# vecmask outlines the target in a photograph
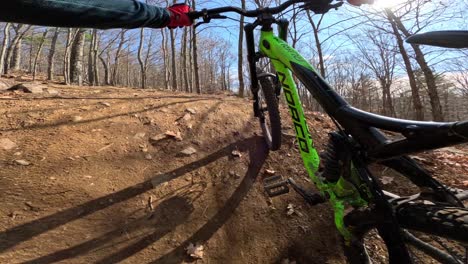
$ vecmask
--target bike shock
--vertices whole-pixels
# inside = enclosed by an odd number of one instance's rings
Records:
[[[324,165],[324,169],[322,175],[328,182],[337,182],[344,172],[344,168],[347,163],[346,161],[350,158],[349,152],[346,147],[345,140],[342,136],[337,133],[330,133],[330,137],[327,145],[325,150],[322,154],[322,160]]]

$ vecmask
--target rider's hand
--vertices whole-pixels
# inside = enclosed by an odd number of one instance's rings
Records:
[[[350,4],[355,6],[359,6],[363,4],[373,4],[374,0],[347,0]],[[392,1],[390,0],[385,0],[388,1]]]
[[[170,13],[170,20],[167,26],[167,27],[172,28],[188,26],[191,26],[194,22],[189,18],[188,13],[190,10],[190,6],[189,6],[185,4],[175,4],[167,8]]]

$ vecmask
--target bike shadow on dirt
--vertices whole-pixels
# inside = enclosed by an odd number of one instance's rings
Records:
[[[241,183],[219,211],[199,229],[176,248],[170,252],[156,260],[149,263],[158,264],[182,263],[184,260],[189,262],[191,261],[186,254],[186,249],[190,242],[196,241],[202,244],[206,243],[226,222],[231,217],[235,210],[246,196],[253,185],[257,177],[260,173],[262,167],[265,162],[269,152],[266,144],[263,138],[258,138],[250,143],[255,147],[249,149],[249,161],[248,169]]]
[[[219,212],[189,239],[180,246],[154,263],[172,263],[177,260],[183,260],[185,256],[184,251],[188,241],[206,241],[227,221],[251,188],[261,169],[268,155],[268,148],[263,138],[258,136],[236,141],[201,159],[178,168],[172,171],[155,176],[149,180],[122,190],[85,203],[21,225],[7,230],[0,233],[0,254],[28,240],[66,224],[142,194],[166,182],[170,181],[207,165],[223,157],[231,156],[233,150],[245,151],[249,153],[249,166],[242,182]],[[137,253],[150,245],[182,223],[187,219],[193,209],[184,202],[178,201],[182,209],[180,219],[175,221],[166,228],[156,230],[133,244],[99,261],[99,263],[115,263],[123,260]],[[100,246],[104,246],[118,234],[112,231],[102,236],[72,247],[37,258],[25,263],[52,263],[85,254]],[[167,199],[168,203],[162,202],[158,210],[166,210],[175,200]],[[171,222],[165,219],[165,223]]]
[[[123,226],[90,240],[63,250],[22,263],[25,264],[40,264],[53,263],[66,260],[93,251],[100,251],[110,247],[116,247],[121,243],[125,242],[129,239],[137,240],[137,242],[99,261],[98,263],[116,263],[131,256],[152,244],[172,231],[178,226],[186,221],[194,210],[192,203],[189,197],[179,196],[173,196],[163,201],[152,211],[150,216],[146,215]],[[140,239],[144,235],[138,235],[138,233],[147,231],[151,229],[151,234]],[[132,238],[127,238],[124,234],[131,234]]]

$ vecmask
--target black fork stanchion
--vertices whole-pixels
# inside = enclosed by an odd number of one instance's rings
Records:
[[[259,88],[257,75],[256,72],[256,57],[254,36],[254,32],[253,32],[256,26],[255,24],[250,24],[250,23],[246,25],[244,29],[246,37],[247,53],[247,57],[251,78],[251,88],[252,92],[255,96]]]
[[[254,102],[253,104],[254,116],[259,118],[260,114],[259,110],[260,106],[258,100],[258,91],[259,87],[258,78],[256,72],[256,56],[255,47],[254,34],[254,30],[257,25],[250,23],[245,25],[244,29],[246,37],[247,53],[247,57],[249,68],[250,75],[251,79],[251,91],[253,95]]]

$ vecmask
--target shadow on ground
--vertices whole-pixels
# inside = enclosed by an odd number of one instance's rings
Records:
[[[122,190],[85,203],[21,225],[7,230],[0,233],[0,253],[9,250],[23,242],[73,221],[89,215],[118,203],[123,202],[148,191],[166,182],[170,181],[207,165],[223,157],[230,156],[234,149],[249,152],[249,162],[248,169],[241,183],[224,205],[210,220],[178,247],[152,263],[179,263],[186,257],[185,249],[189,241],[205,242],[229,219],[233,212],[248,193],[256,179],[268,155],[268,149],[262,137],[252,137],[234,142],[201,159],[169,172],[154,176],[149,180]],[[157,224],[161,227],[156,228],[152,233],[143,237],[134,243],[98,261],[98,263],[115,263],[123,260],[139,252],[152,244],[181,224],[185,222],[193,210],[192,206],[188,198],[176,196],[165,200],[155,209],[154,218],[150,221],[146,219],[137,219],[132,225],[136,228],[150,224]],[[66,249],[55,252],[48,255],[39,257],[25,263],[51,263],[76,257],[87,253],[112,242],[115,238],[123,235],[120,229],[107,233],[97,238],[92,239]],[[178,214],[168,213],[177,207]]]

